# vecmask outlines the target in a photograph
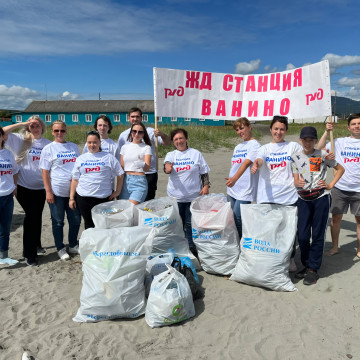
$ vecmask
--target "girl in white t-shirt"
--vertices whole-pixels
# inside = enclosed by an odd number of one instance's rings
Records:
[[[170,135],[172,141],[176,149],[166,155],[164,162],[164,172],[170,175],[168,180],[167,191],[168,195],[177,199],[179,213],[182,219],[190,250],[197,256],[197,252],[196,247],[192,239],[191,217],[190,206],[192,201],[199,196],[208,194],[210,185],[208,174],[210,169],[202,155],[198,150],[187,147],[188,132],[184,129],[179,128],[172,131]]]
[[[241,240],[242,234],[242,229],[240,204],[249,204],[254,201],[256,201],[256,196],[258,181],[258,174],[251,174],[249,166],[250,167],[256,158],[258,150],[261,146],[259,142],[255,140],[252,134],[252,127],[250,121],[245,117],[237,119],[232,126],[243,142],[235,147],[231,161],[231,167],[229,177],[225,178],[227,189],[227,196],[233,210],[235,223]]]
[[[296,206],[298,195],[294,183],[291,159],[294,154],[302,150],[301,144],[294,142],[289,142],[285,141],[285,136],[288,129],[288,119],[284,116],[274,116],[269,128],[273,139],[271,143],[264,145],[259,149],[257,157],[251,169],[254,175],[259,168],[259,176],[257,196],[257,203],[268,203],[282,205],[287,205]],[[295,244],[292,252],[289,270],[292,272],[298,271],[294,260],[295,252]]]
[[[89,131],[87,134],[87,146],[90,152],[81,155],[76,159],[72,174],[72,178],[70,190],[69,206],[72,210],[78,207],[84,220],[85,229],[94,227],[91,214],[91,210],[94,206],[108,201],[115,200],[120,193],[122,187],[124,170],[121,167],[119,162],[112,154],[101,151],[101,140],[98,131]],[[116,176],[116,190],[113,192],[113,187],[112,178]]]
[[[127,199],[136,205],[144,201],[148,191],[148,184],[144,173],[150,169],[151,161],[151,143],[145,127],[142,123],[137,124],[133,124],[130,131],[127,141],[131,142],[122,146],[120,152],[120,161],[121,165],[124,169],[125,173],[124,185],[120,195],[120,199]]]
[[[5,140],[5,133],[2,127],[0,125],[0,215],[0,263],[6,263],[10,264],[14,261],[8,258],[8,254],[10,234],[14,203],[13,197],[16,193],[17,175],[19,169],[12,153],[8,150],[4,148]]]
[[[15,159],[19,166],[17,193],[17,199],[25,213],[23,228],[23,253],[27,265],[32,266],[37,265],[37,256],[45,253],[45,249],[41,247],[42,214],[46,199],[41,170],[39,166],[41,152],[44,147],[52,141],[42,137],[45,131],[45,124],[39,116],[35,115],[29,118],[28,121],[11,125],[4,127],[5,134],[9,134],[6,143],[6,147],[14,153]],[[10,134],[13,130],[21,128],[20,133]]]
[[[70,209],[69,205],[70,187],[73,169],[76,159],[80,155],[77,145],[71,142],[66,142],[66,125],[63,121],[57,120],[53,122],[51,127],[54,138],[53,142],[44,147],[40,159],[40,167],[42,171],[43,180],[46,192],[46,199],[49,205],[52,222],[52,229],[56,247],[61,260],[67,260],[70,258],[63,241],[63,236],[64,218],[66,213],[69,225],[68,239],[69,245],[69,254],[79,254],[78,243],[77,239],[81,221],[81,216],[78,208]]]

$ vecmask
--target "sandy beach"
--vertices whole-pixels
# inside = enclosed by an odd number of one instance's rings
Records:
[[[2,315],[0,335],[0,359],[19,360],[26,349],[36,360],[168,359],[333,359],[360,359],[360,292],[359,279],[360,259],[356,258],[356,227],[354,217],[349,214],[344,216],[340,237],[340,253],[331,257],[324,256],[318,284],[306,287],[302,282],[291,277],[299,291],[294,292],[276,292],[231,281],[221,276],[209,275],[203,271],[199,272],[205,297],[195,301],[196,316],[185,323],[161,328],[151,329],[146,323],[143,316],[134,320],[119,320],[94,323],[76,323],[71,320],[78,310],[82,279],[80,257],[76,256],[65,262],[59,260],[53,240],[49,208],[46,204],[43,216],[42,245],[47,249],[46,255],[40,257],[39,266],[27,267],[22,258],[22,230],[23,212],[19,204],[15,201],[9,256],[20,261],[14,266],[0,265],[0,311]],[[211,169],[210,175],[211,193],[226,193],[224,177],[228,175],[232,152],[227,149],[219,149],[214,152],[203,154]],[[160,170],[157,197],[166,196],[167,176]],[[330,248],[331,238],[328,228],[325,251]],[[298,250],[295,261],[300,269],[300,254]],[[265,136],[260,143],[269,142],[269,137]],[[286,139],[296,141],[295,136]]]

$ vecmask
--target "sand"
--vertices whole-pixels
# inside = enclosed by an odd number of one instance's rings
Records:
[[[324,259],[318,283],[312,286],[306,286],[291,275],[299,291],[289,293],[275,292],[230,281],[221,276],[210,275],[202,271],[198,273],[206,295],[202,299],[195,301],[196,316],[185,323],[162,328],[151,329],[146,323],[143,316],[134,320],[120,320],[86,324],[71,321],[78,309],[82,278],[80,258],[76,256],[67,262],[59,261],[54,244],[49,210],[46,204],[43,216],[42,242],[48,253],[40,258],[40,265],[36,267],[27,267],[22,259],[22,231],[23,211],[16,201],[10,244],[10,256],[21,261],[14,266],[0,265],[0,310],[1,314],[0,359],[20,360],[25,349],[38,360],[75,359],[99,360],[104,359],[322,359],[360,359],[360,306],[359,261],[356,257],[356,228],[353,216],[349,214],[344,216],[341,232],[341,253]],[[220,149],[212,153],[203,153],[211,169],[211,193],[226,192],[224,177],[228,175],[232,151]],[[166,196],[167,176],[160,171],[157,196]],[[328,230],[325,250],[330,248],[331,238]],[[301,267],[298,250],[295,262]],[[266,136],[261,143],[270,141]]]

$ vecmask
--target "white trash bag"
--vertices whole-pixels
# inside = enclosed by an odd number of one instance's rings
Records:
[[[151,255],[152,242],[157,230],[146,227],[123,227],[125,228],[103,229],[90,228],[84,231],[79,241],[82,264],[83,276],[82,288],[80,296],[80,307],[73,320],[77,322],[93,322],[118,318],[135,318],[143,314],[145,310],[145,292],[144,283],[147,258]]]
[[[154,277],[151,287],[145,313],[145,320],[150,327],[158,327],[181,322],[195,316],[195,309],[192,294],[188,282],[184,276],[171,266],[167,265],[168,271],[162,273]]]
[[[134,225],[133,216],[134,218],[134,204],[127,200],[117,200],[99,204],[93,207],[91,211],[94,224],[96,228],[107,229],[121,227],[129,227]]]
[[[278,291],[293,291],[297,290],[289,276],[289,264],[297,229],[297,208],[294,206],[286,206],[267,204],[241,204],[241,211],[243,236],[241,242],[241,253],[235,269],[230,279],[248,284],[267,288]]]
[[[201,269],[199,263],[189,249],[189,245],[184,233],[182,220],[180,216],[176,199],[169,197],[162,197],[157,199],[152,200],[136,205],[135,218],[137,218],[137,224],[152,227],[159,230],[158,234],[155,236],[153,244],[153,255],[156,255],[173,251],[180,257],[189,257],[192,261],[197,269]]]
[[[196,246],[201,265],[206,272],[216,274],[232,274],[238,260],[240,250],[238,233],[235,225],[233,213],[230,203],[226,201],[224,194],[212,194],[198,197],[192,201],[190,209],[192,216],[192,226],[193,240]]]

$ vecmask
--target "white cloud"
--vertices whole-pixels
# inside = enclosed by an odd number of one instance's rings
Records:
[[[17,109],[21,110],[28,106],[33,100],[39,99],[40,95],[37,91],[26,88],[19,86],[14,86],[8,87],[5,85],[0,85],[0,108],[5,109]]]
[[[333,74],[337,71],[336,70],[342,67],[349,66],[359,65],[360,63],[360,56],[352,56],[348,55],[342,56],[330,53],[328,53],[320,60],[328,60],[329,62],[330,69],[330,73]]]
[[[290,63],[286,65],[286,70],[292,70],[296,68],[293,64]]]
[[[339,79],[337,83],[340,85],[345,86],[351,87],[354,86],[359,86],[360,88],[360,78],[352,78],[344,77],[340,79]]]
[[[237,64],[236,65],[235,69],[235,73],[244,75],[253,73],[259,68],[261,61],[262,60],[258,59],[256,60],[252,60],[249,62],[241,62]]]

